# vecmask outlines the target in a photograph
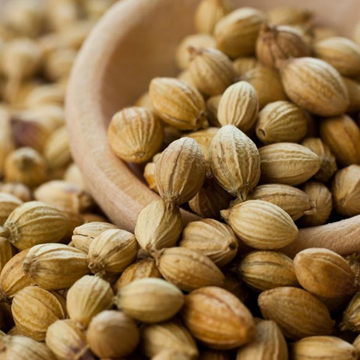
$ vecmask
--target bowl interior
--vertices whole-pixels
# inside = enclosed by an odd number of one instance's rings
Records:
[[[82,169],[85,179],[95,198],[113,222],[126,229],[133,230],[138,212],[147,204],[158,197],[143,182],[139,168],[128,166],[114,156],[108,147],[106,135],[107,127],[112,115],[123,107],[132,105],[137,98],[147,90],[149,82],[154,76],[171,76],[177,74],[174,58],[175,49],[183,37],[194,32],[193,23],[194,12],[200,0],[123,0],[114,6],[97,25],[85,43],[74,67],[67,98],[67,115],[71,146],[75,160]],[[290,5],[315,11],[317,24],[332,26],[342,34],[350,36],[359,14],[360,4],[358,0],[347,0],[341,2],[337,0],[304,0],[300,3],[296,0],[254,0],[250,1],[236,0],[231,2],[237,7],[250,6],[266,10],[279,5]]]

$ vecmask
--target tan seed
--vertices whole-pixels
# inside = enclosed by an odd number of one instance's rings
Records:
[[[246,200],[248,194],[256,185],[259,180],[260,174],[260,159],[258,150],[256,146],[249,137],[246,136],[243,132],[232,125],[224,125],[217,133],[213,139],[210,148],[210,163],[212,172],[215,178],[222,187],[231,194],[238,197],[241,200]]]
[[[96,276],[92,276],[86,275],[76,282],[74,284],[68,291],[67,296],[67,302],[66,304],[68,313],[71,320],[77,323],[79,328],[86,329],[92,318],[103,310],[109,309],[112,305],[112,301],[114,294],[108,282]]]
[[[131,264],[135,260],[138,248],[137,242],[133,234],[124,230],[115,229],[111,229],[103,232],[92,241],[89,248],[88,257],[87,255],[89,269],[90,269],[92,273],[111,274],[118,274],[125,270],[127,266]]]
[[[335,211],[341,215],[349,217],[354,216],[360,214],[360,208],[358,199],[360,195],[360,165],[351,165],[338,171],[333,181],[331,190],[332,192],[334,203],[334,207]]]
[[[109,311],[104,311],[94,317],[89,326],[89,328],[86,334],[86,339],[92,351],[98,356],[102,358],[123,358],[131,354],[135,349],[139,341],[139,332],[135,323],[130,317],[121,312],[108,310]],[[122,338],[122,342],[118,340]]]
[[[178,287],[182,290],[189,291],[205,286],[222,286],[224,281],[224,276],[215,263],[206,256],[196,251],[181,247],[164,249],[154,255],[159,269],[164,278]]]
[[[164,135],[162,126],[159,119],[151,110],[140,107],[128,107],[118,112],[113,116],[108,129],[108,137],[110,145],[112,149],[118,157],[128,162],[141,163],[148,161],[160,149]]]
[[[180,205],[190,200],[198,191],[201,187],[205,179],[205,158],[197,142],[193,139],[185,137],[171,143],[164,151],[156,162],[155,173],[155,181],[161,197],[165,202]]]
[[[235,71],[232,62],[225,54],[218,50],[213,48],[202,48],[188,47],[191,60],[188,68],[191,75],[192,82],[201,93],[211,96],[220,95],[233,83],[235,76]]]
[[[295,186],[305,182],[315,174],[317,173],[321,165],[319,157],[313,152],[304,146],[292,143],[278,143],[265,146],[259,149],[261,161],[261,180],[265,183],[277,183]]]
[[[251,200],[237,204],[227,210],[221,211],[221,215],[230,226],[238,237],[245,243],[250,246],[257,249],[277,249],[286,246],[295,240],[298,234],[298,230],[295,224],[289,215],[281,208],[271,203],[260,200]]]
[[[357,360],[357,355],[355,347],[343,340],[339,338],[332,336],[311,336],[313,337],[308,337],[294,343],[291,347],[291,353],[292,359],[297,360],[319,360],[329,358],[327,359],[342,360]]]
[[[184,303],[184,297],[181,291],[175,286],[162,279],[150,278],[145,278],[143,279],[136,280],[121,288],[117,295],[115,302],[117,307],[132,318],[145,323],[157,323],[171,319],[180,309]]]
[[[292,260],[284,254],[270,251],[256,251],[246,255],[241,262],[238,269],[242,279],[247,285],[256,290],[263,291],[284,286],[292,286],[297,287],[299,284],[295,274],[294,264]]]
[[[171,321],[165,322],[158,324],[145,325],[140,328],[140,333],[141,337],[140,344],[140,349],[142,353],[148,357],[153,357],[165,350],[175,351],[179,351],[190,357],[192,359],[196,359],[199,355],[199,353],[195,341],[187,329],[177,320],[173,320]]]
[[[316,115],[327,117],[342,115],[346,110],[349,104],[349,100],[346,87],[340,75],[337,70],[323,60],[306,57],[286,60],[282,63],[278,63],[281,78],[286,94],[295,104]]]
[[[326,119],[322,120],[320,124],[320,134],[323,141],[327,144],[337,160],[341,165],[345,166],[353,164],[360,164],[360,130],[353,119],[346,115],[344,115],[339,117]]]
[[[209,257],[217,266],[221,267],[229,263],[236,256],[238,249],[238,241],[230,227],[213,219],[204,219],[202,220],[189,223],[184,229],[179,246],[182,247],[197,251]]]
[[[244,81],[240,81],[228,87],[223,94],[220,101],[218,111],[218,119],[221,125],[225,125],[230,124],[235,126],[247,134],[253,127],[257,118],[259,107],[259,101],[255,88],[249,83]]]
[[[336,298],[343,297],[347,295],[353,295],[358,287],[356,280],[355,275],[350,266],[341,256],[332,251],[325,249],[312,248],[300,252],[295,256],[294,261],[295,272],[298,280],[302,287],[311,293],[318,296],[328,298]]]
[[[297,340],[305,337],[319,335],[329,335],[333,327],[333,322],[325,305],[312,295],[304,290],[291,287],[279,287],[279,288],[268,290],[260,294],[258,301],[262,315],[266,319],[275,321],[282,331],[285,336],[293,340]]]
[[[313,176],[316,180],[321,182],[326,183],[330,180],[337,171],[337,167],[336,160],[329,147],[319,138],[309,137],[304,140],[301,144],[309,149],[315,153],[319,157],[321,164],[319,171]]]
[[[170,125],[182,130],[197,130],[204,127],[207,127],[207,121],[205,117],[205,103],[203,98],[199,91],[194,87],[190,86],[179,80],[172,78],[156,78],[151,81],[149,90],[152,103],[156,111],[160,118]]]
[[[236,360],[288,360],[288,348],[284,337],[278,325],[273,321],[262,320],[256,324],[256,339],[238,350]]]
[[[14,296],[11,309],[14,319],[16,325],[25,335],[38,341],[44,341],[48,327],[57,320],[66,318],[65,299],[59,295],[40,288],[36,286],[28,286],[20,291]]]
[[[243,345],[253,340],[255,336],[255,325],[251,313],[236,297],[226,290],[216,287],[206,287],[195,290],[185,297],[185,305],[182,314],[185,323],[194,337],[204,343],[211,348],[220,349],[232,349]]]
[[[278,206],[287,212],[291,217],[295,221],[302,217],[302,216],[306,214],[311,215],[315,210],[314,208],[315,204],[311,200],[309,196],[303,191],[295,187],[283,184],[269,184],[257,186],[249,195],[249,200],[261,200],[269,202],[274,204]]]
[[[142,249],[149,253],[155,250],[160,250],[167,247],[175,246],[183,228],[183,223],[180,210],[177,206],[168,206],[163,200],[159,200],[153,202],[144,208],[140,213],[137,220],[135,228],[135,233],[136,239],[139,243]]]

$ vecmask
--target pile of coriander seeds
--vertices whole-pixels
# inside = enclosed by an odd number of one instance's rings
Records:
[[[119,309],[141,323],[139,344],[134,353],[157,359],[216,359],[258,360],[276,359],[357,359],[360,354],[360,286],[360,266],[358,253],[345,257],[324,248],[309,248],[289,257],[284,249],[298,240],[299,228],[319,226],[355,216],[360,214],[360,131],[358,123],[360,108],[360,25],[354,29],[353,39],[342,37],[335,29],[316,26],[316,13],[284,6],[265,12],[250,7],[234,9],[224,0],[202,0],[194,16],[197,33],[185,37],[179,45],[175,57],[179,70],[178,77],[157,77],[150,82],[149,89],[134,104],[117,112],[111,120],[108,132],[109,146],[119,158],[130,163],[143,164],[145,179],[151,189],[160,195],[160,200],[151,203],[141,211],[134,229],[142,259],[131,266],[139,266],[142,261],[152,262],[158,274],[134,276],[144,278],[116,288],[116,303]],[[182,219],[181,207],[199,216],[198,220],[185,224]],[[162,277],[163,290],[151,280],[146,277]],[[183,293],[183,304],[175,294],[176,290]]]

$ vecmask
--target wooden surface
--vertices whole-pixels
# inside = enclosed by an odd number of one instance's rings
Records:
[[[137,217],[142,208],[152,201],[158,198],[136,174],[133,169],[113,155],[108,146],[106,132],[108,124],[113,114],[125,106],[131,105],[137,97],[147,90],[148,84],[153,77],[173,75],[177,73],[173,58],[176,46],[183,37],[193,32],[193,15],[199,0],[123,0],[112,8],[97,25],[86,42],[74,66],[67,96],[67,122],[72,150],[75,160],[81,169],[94,197],[111,220],[121,228],[133,231]],[[360,216],[345,221],[320,227],[302,230],[296,242],[286,249],[288,253],[293,254],[304,247],[324,246],[343,254],[360,250]],[[267,9],[281,3],[314,10],[317,15],[318,23],[331,25],[344,33],[349,35],[358,18],[360,7],[358,0],[331,1],[327,0],[286,0],[252,0],[251,6]],[[195,216],[183,211],[185,221],[194,220]],[[248,1],[234,1],[238,6],[249,5]]]

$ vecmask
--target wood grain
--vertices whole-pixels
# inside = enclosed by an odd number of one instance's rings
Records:
[[[70,136],[71,147],[75,160],[80,167],[87,183],[94,197],[111,220],[121,228],[133,231],[137,217],[142,208],[152,201],[159,198],[143,182],[136,167],[131,167],[114,156],[108,147],[106,133],[108,123],[114,113],[124,107],[132,104],[137,97],[147,90],[148,84],[152,77],[175,75],[176,70],[173,57],[177,45],[184,36],[193,32],[193,15],[199,0],[123,0],[113,6],[93,30],[83,47],[73,69],[66,101],[67,124]],[[360,216],[337,223],[301,230],[298,239],[284,251],[292,255],[305,247],[323,246],[344,254],[360,250]],[[319,23],[327,24],[339,29],[345,34],[349,34],[357,20],[360,8],[360,3],[356,0],[339,1],[319,0],[304,0],[300,3],[296,0],[252,0],[251,6],[266,9],[281,4],[286,4],[313,10],[318,16]],[[186,222],[198,219],[195,215],[182,211]],[[243,0],[233,1],[238,6],[248,6],[249,2]]]

